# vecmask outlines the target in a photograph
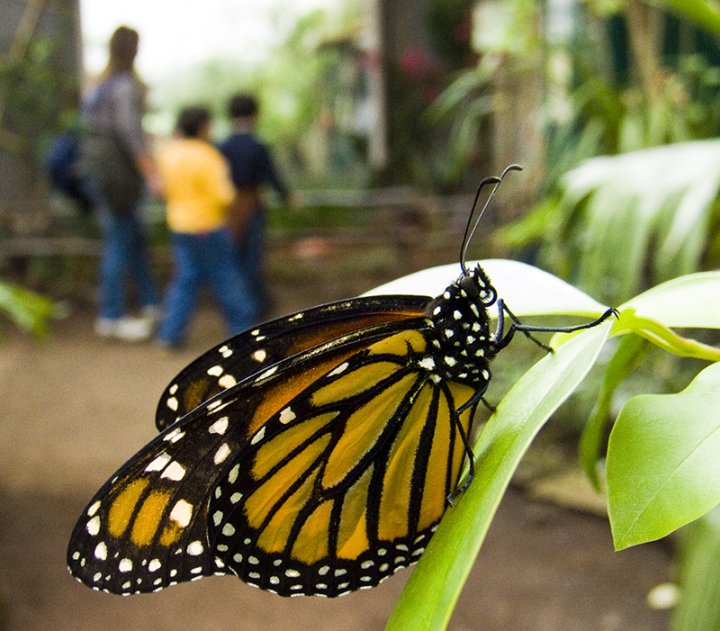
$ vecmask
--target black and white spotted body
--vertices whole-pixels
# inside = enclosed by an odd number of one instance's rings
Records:
[[[495,338],[491,332],[488,308],[497,302],[497,293],[481,266],[477,266],[452,283],[442,294],[430,302],[427,308],[427,314],[432,323],[433,351],[432,357],[436,372],[444,378],[453,380],[469,385],[475,389],[484,391],[490,379],[489,363],[497,353]]]

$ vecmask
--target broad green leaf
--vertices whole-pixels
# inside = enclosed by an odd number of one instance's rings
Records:
[[[711,328],[720,328],[720,270],[686,275],[667,281],[648,290],[631,299],[621,306],[620,310],[631,308],[639,315],[657,320],[670,327]]]
[[[457,599],[474,562],[501,499],[520,460],[534,437],[550,416],[572,393],[593,365],[611,327],[611,323],[607,322],[576,336],[551,355],[546,356],[531,368],[513,387],[504,398],[482,432],[475,447],[476,477],[456,507],[449,510],[409,580],[386,627],[391,630],[436,631],[446,627]]]
[[[502,259],[489,259],[477,261],[471,261],[466,264],[469,269],[480,263],[488,275],[499,294],[516,315],[521,316],[563,314],[595,317],[604,312],[607,308],[580,290],[553,275],[533,266],[515,261]],[[394,294],[411,294],[435,296],[441,294],[450,283],[460,275],[459,263],[431,268],[400,278],[371,290],[365,295]]]
[[[621,337],[618,345],[612,357],[606,366],[602,384],[592,411],[581,435],[578,448],[580,462],[587,476],[595,488],[599,491],[600,485],[598,477],[597,464],[602,455],[606,437],[606,429],[610,416],[610,408],[613,396],[617,388],[628,375],[635,369],[647,346],[642,337],[635,335],[626,335]]]
[[[696,270],[707,240],[710,221],[720,186],[720,141],[713,139],[667,145],[611,156],[601,156],[587,160],[563,176],[557,213],[565,220],[561,234],[567,234],[567,241],[559,245],[566,257],[572,257],[578,284],[603,300],[617,301],[633,294],[641,284],[643,271],[650,266],[657,281]]]
[[[617,549],[661,538],[704,514],[720,502],[720,363],[715,363],[701,372],[686,389],[677,394],[636,396],[624,406],[611,433],[607,458],[607,480],[609,515],[615,545]]]

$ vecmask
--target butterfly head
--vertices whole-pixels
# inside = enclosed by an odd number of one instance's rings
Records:
[[[490,280],[485,272],[479,264],[476,267],[463,274],[457,282],[461,297],[487,308],[493,305],[497,300],[497,293]]]

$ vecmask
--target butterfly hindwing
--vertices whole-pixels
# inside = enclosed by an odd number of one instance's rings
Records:
[[[380,296],[359,298],[328,304],[274,320],[235,336],[209,350],[183,369],[170,383],[160,398],[156,413],[156,426],[161,431],[204,402],[259,370],[289,357],[351,332],[387,322],[417,317],[423,313],[429,298],[420,296]]]
[[[95,496],[76,525],[68,550],[68,562],[71,572],[90,587],[119,594],[146,592],[223,571],[207,544],[206,530],[209,489],[202,480],[214,478],[213,456],[220,447],[221,438],[212,432],[212,425],[208,423],[203,433],[194,428],[170,430],[161,435],[132,458]],[[187,440],[187,430],[196,432],[194,439]]]
[[[252,439],[252,448],[220,481],[209,505],[209,540],[223,562],[246,582],[283,595],[315,594],[333,597],[362,587],[372,587],[398,569],[416,562],[445,510],[448,495],[456,488],[465,451],[458,437],[456,409],[474,394],[468,386],[436,383],[421,365],[428,343],[418,328],[398,332],[343,360],[278,409]],[[473,410],[466,410],[461,421],[468,432]]]

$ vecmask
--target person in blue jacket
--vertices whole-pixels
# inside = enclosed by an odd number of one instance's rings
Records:
[[[230,97],[228,104],[228,114],[232,122],[232,131],[228,138],[218,146],[229,163],[231,178],[237,190],[237,196],[229,215],[228,222],[235,241],[239,263],[246,276],[259,318],[267,314],[269,303],[268,295],[263,276],[263,261],[266,212],[260,193],[260,187],[265,184],[275,189],[284,205],[289,203],[289,190],[279,175],[268,147],[259,140],[255,133],[258,110],[257,101],[253,95],[240,93]]]

